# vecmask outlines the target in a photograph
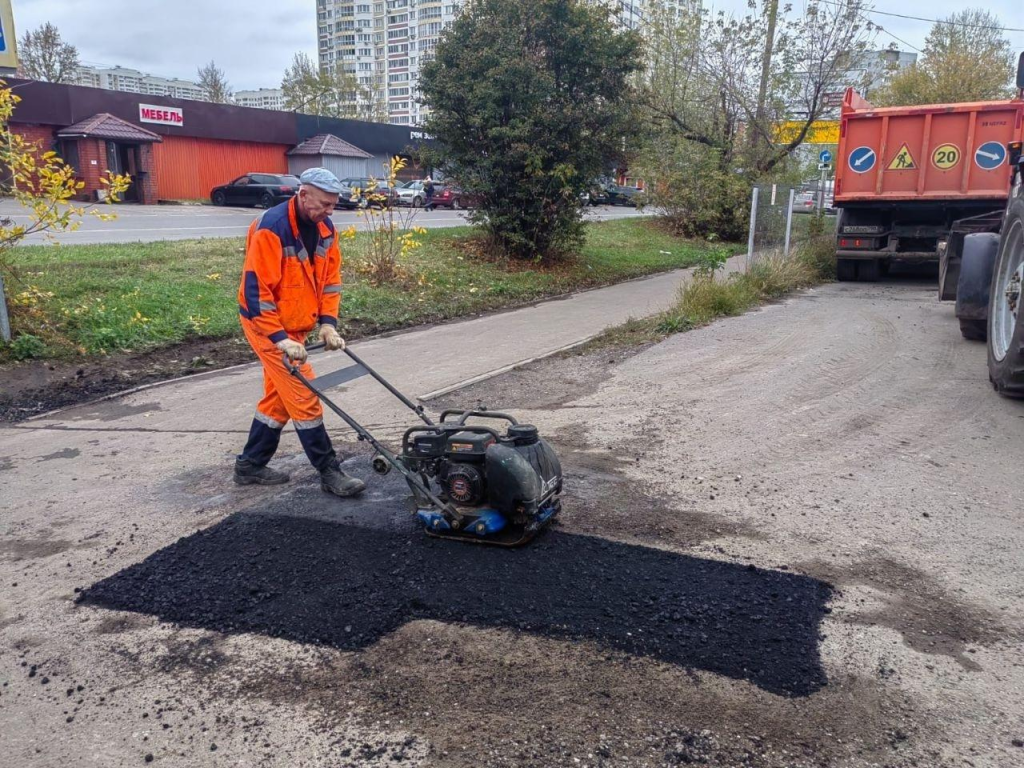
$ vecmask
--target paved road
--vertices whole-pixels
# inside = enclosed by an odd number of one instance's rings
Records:
[[[18,766],[135,766],[148,754],[169,765],[382,766],[398,760],[416,766],[679,765],[827,768],[905,766],[1002,768],[1018,765],[1023,728],[1020,594],[1024,592],[1021,525],[1024,406],[993,396],[985,378],[985,347],[960,340],[950,305],[936,302],[931,283],[826,286],[776,306],[675,337],[629,360],[608,352],[580,371],[568,360],[520,378],[521,398],[498,401],[500,377],[464,395],[506,405],[561,441],[570,490],[561,533],[517,554],[434,548],[418,535],[377,477],[362,507],[322,497],[289,430],[277,464],[293,472],[293,484],[277,489],[235,488],[228,477],[261,385],[253,367],[214,372],[0,430],[0,682],[0,751]],[[664,275],[511,312],[365,342],[356,349],[410,394],[421,395],[551,349],[672,301],[680,275]],[[413,420],[397,403],[335,354],[314,361],[340,402],[391,440]],[[545,588],[497,619],[482,610],[502,597],[494,568]],[[105,580],[134,610],[74,605],[76,589]],[[584,616],[574,612],[596,590],[612,586],[633,597]],[[368,634],[358,602],[369,593],[395,613]],[[361,568],[347,573],[353,547]]]
[[[128,204],[116,206],[117,219],[110,222],[103,222],[91,217],[86,217],[78,231],[63,233],[56,241],[65,244],[106,243],[188,239],[206,237],[228,237],[244,235],[253,218],[260,213],[260,209],[204,206],[145,206]],[[415,224],[429,228],[457,227],[467,223],[465,213],[440,209],[431,212],[421,211],[415,212]],[[633,208],[602,206],[588,210],[588,218],[595,220],[617,219],[641,215]],[[353,225],[360,229],[367,228],[363,216],[356,211],[339,211],[334,214],[334,221],[341,229]],[[9,216],[17,222],[26,222],[28,218],[19,206],[9,201],[0,201],[0,216]],[[41,244],[52,242],[41,235],[27,238],[24,244]],[[404,214],[413,213],[407,209],[402,209]]]

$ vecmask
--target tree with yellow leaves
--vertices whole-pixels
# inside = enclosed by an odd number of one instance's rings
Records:
[[[27,215],[25,223],[18,223],[10,216],[0,217],[0,339],[5,342],[10,341],[10,332],[6,306],[5,281],[19,282],[11,260],[12,249],[30,235],[43,234],[49,236],[78,229],[84,216],[92,215],[102,220],[111,220],[114,215],[91,206],[76,204],[74,199],[85,185],[78,179],[74,168],[68,165],[54,151],[47,151],[11,130],[10,121],[20,98],[0,79],[0,164],[8,181],[7,194],[22,206]],[[130,183],[129,176],[109,174],[102,181],[108,190],[107,201],[117,202]]]

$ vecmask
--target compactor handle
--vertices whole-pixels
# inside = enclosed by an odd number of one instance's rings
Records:
[[[449,409],[442,412],[440,419],[442,425],[446,421],[448,416],[460,416],[456,424],[460,425],[464,425],[469,417],[477,417],[481,418],[503,420],[508,422],[514,426],[518,424],[518,421],[510,415],[498,411],[476,410]]]

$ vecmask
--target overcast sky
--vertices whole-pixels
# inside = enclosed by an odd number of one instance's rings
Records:
[[[294,53],[300,50],[316,57],[315,0],[13,0],[17,36],[48,21],[57,26],[65,40],[77,46],[83,63],[104,66],[122,65],[160,76],[195,79],[197,67],[213,59],[224,71],[233,90],[277,86]],[[874,0],[876,10],[937,19],[972,5],[985,7],[998,16],[1004,26],[1024,29],[1024,0]],[[905,50],[922,47],[931,23],[870,14],[870,18],[887,30],[876,37],[881,48],[894,41]],[[728,11],[746,12],[746,0],[705,0],[705,4]],[[1024,50],[1024,31],[1006,33],[1016,51]],[[794,9],[803,8],[803,0],[793,0]],[[906,42],[893,40],[892,34]]]

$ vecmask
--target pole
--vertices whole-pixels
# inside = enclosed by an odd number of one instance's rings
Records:
[[[817,209],[820,214],[824,209],[824,194],[828,171],[823,168],[821,174],[818,193],[818,204]]]
[[[751,211],[748,241],[747,260],[747,265],[748,269],[753,258],[756,226],[756,221],[758,206],[759,189],[755,186],[752,192]]]
[[[785,234],[785,239],[784,254],[787,258],[790,252],[792,226],[793,210],[795,199],[795,188],[790,188]]]
[[[3,277],[0,273],[0,337],[6,343],[11,342],[11,331],[5,293]]]

